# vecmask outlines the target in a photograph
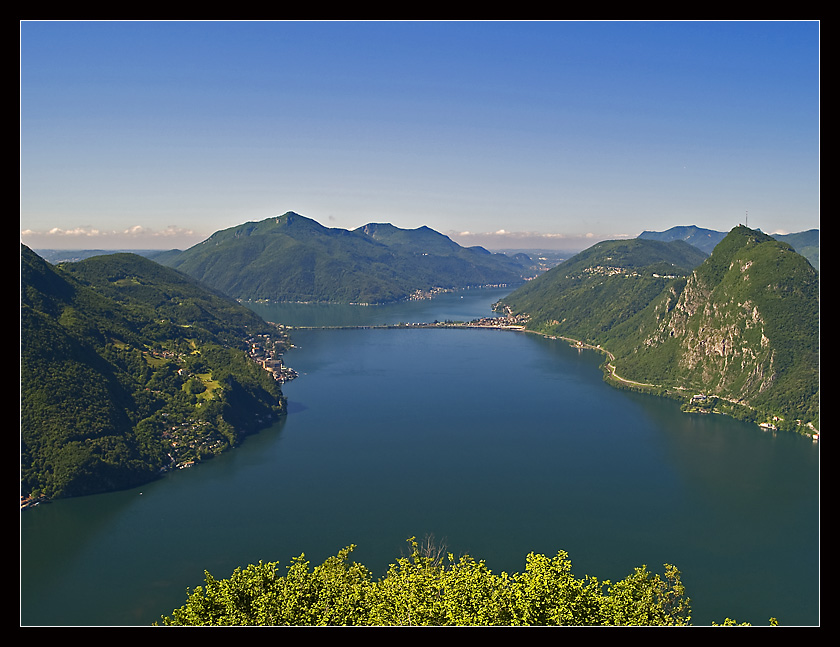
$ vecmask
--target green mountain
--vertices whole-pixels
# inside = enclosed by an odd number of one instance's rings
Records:
[[[812,229],[806,231],[784,235],[780,234],[773,234],[774,239],[790,244],[796,251],[807,259],[811,263],[813,267],[819,271],[819,229]]]
[[[700,408],[725,412],[740,417],[794,429],[797,419],[818,427],[819,403],[819,284],[817,271],[789,245],[760,232],[739,225],[720,242],[709,257],[685,276],[669,279],[655,296],[653,286],[640,298],[641,277],[635,278],[625,270],[599,279],[589,276],[572,283],[575,276],[569,269],[581,263],[576,257],[555,268],[565,277],[548,290],[526,300],[518,290],[504,300],[514,313],[531,313],[530,329],[567,336],[601,347],[612,354],[611,364],[619,378],[610,378],[614,383],[635,386],[689,399],[696,395],[708,396]],[[604,315],[603,310],[614,310],[613,303],[639,308],[620,317]],[[590,259],[582,269],[597,263],[606,268],[605,253],[589,248]],[[587,300],[586,288],[593,297]]]
[[[482,248],[463,248],[447,237],[426,227],[406,231],[388,224],[370,224],[352,231],[325,227],[313,220],[288,211],[284,215],[219,231],[203,242],[177,255],[168,254],[155,259],[241,300],[359,303],[381,303],[404,299],[419,291],[496,284],[518,283],[535,272],[528,256],[509,257],[503,254],[492,254]]]
[[[687,276],[707,255],[683,241],[664,242],[638,239],[603,241],[581,252],[519,288],[505,298],[504,303],[515,314],[530,315],[529,328],[550,334],[588,340],[594,340],[648,306],[670,284],[678,278]]]
[[[282,350],[283,341],[276,329],[233,300],[198,285],[194,280],[134,254],[107,255],[54,267],[22,245],[21,258],[21,493],[50,497],[75,496],[134,486],[156,477],[160,471],[207,458],[239,443],[242,437],[285,411],[281,388],[275,378],[248,356],[255,347],[267,352]]]
[[[676,226],[662,232],[644,231],[638,237],[642,239],[667,241],[682,240],[696,247],[709,255],[718,243],[726,237],[727,233],[692,226]],[[790,244],[796,251],[807,259],[819,271],[819,229],[813,229],[797,233],[789,234],[772,234],[774,239]]]

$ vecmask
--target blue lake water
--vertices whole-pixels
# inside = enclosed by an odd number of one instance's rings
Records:
[[[358,546],[352,557],[380,575],[407,549],[406,538],[432,534],[455,554],[470,553],[496,571],[523,571],[527,552],[569,552],[575,574],[618,580],[642,564],[659,573],[666,562],[681,569],[697,625],[730,618],[764,625],[772,615],[783,624],[819,624],[819,445],[793,434],[774,434],[723,417],[682,414],[677,403],[611,388],[601,381],[600,355],[526,333],[488,330],[409,329],[401,330],[296,330],[285,361],[301,375],[283,388],[290,404],[287,418],[221,457],[134,490],[54,502],[21,515],[21,623],[25,625],[149,625],[185,602],[187,590],[203,583],[205,569],[218,578],[258,560],[285,563],[303,552],[314,565],[351,543]],[[490,306],[505,290],[445,294],[433,300],[378,307],[304,306],[253,306],[265,319],[290,325],[371,324],[472,319],[490,314]]]

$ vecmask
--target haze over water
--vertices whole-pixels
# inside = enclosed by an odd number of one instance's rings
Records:
[[[674,402],[612,389],[601,381],[600,356],[530,334],[490,330],[294,330],[286,362],[301,375],[283,388],[290,405],[286,419],[221,457],[134,490],[56,502],[26,511],[21,521],[22,624],[149,625],[185,602],[187,589],[203,584],[205,568],[218,578],[256,561],[279,561],[281,569],[303,551],[314,566],[349,543],[359,546],[352,556],[380,575],[407,549],[406,538],[432,533],[456,555],[468,553],[497,571],[523,571],[528,551],[551,555],[568,550],[575,574],[619,580],[643,564],[660,574],[666,561],[681,569],[696,625],[730,618],[762,625],[773,615],[783,624],[819,624],[819,535],[818,444],[792,434],[772,434],[723,417],[682,414]],[[449,293],[433,300],[367,308],[286,305],[252,307],[268,320],[295,325],[372,324],[470,319],[491,314],[490,307],[506,290]]]

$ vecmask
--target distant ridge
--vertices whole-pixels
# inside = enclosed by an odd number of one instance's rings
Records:
[[[676,226],[662,232],[644,231],[637,237],[643,239],[664,241],[683,240],[710,255],[716,246],[728,233],[698,227],[694,225],[689,226]],[[812,229],[806,231],[789,234],[771,234],[772,238],[789,244],[812,264],[815,269],[819,270],[819,229]]]
[[[663,232],[643,231],[637,238],[651,240],[656,240],[667,242],[677,240],[681,240],[696,247],[707,254],[711,254],[714,248],[726,235],[726,233],[698,227],[694,225],[688,226],[675,226]]]
[[[525,255],[492,254],[483,248],[463,248],[446,236],[425,226],[414,229],[402,229],[386,223],[371,223],[353,230],[326,227],[294,211],[257,222],[250,222],[215,233],[206,240],[181,253],[163,255],[155,260],[180,271],[239,300],[280,302],[285,301],[376,304],[406,299],[418,293],[440,288],[449,289],[502,284],[516,284],[535,274],[534,263]]]

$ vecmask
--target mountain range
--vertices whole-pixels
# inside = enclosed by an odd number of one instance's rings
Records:
[[[690,226],[676,226],[662,232],[644,231],[638,237],[642,239],[666,241],[682,240],[694,246],[708,254],[711,254],[716,245],[726,237],[727,233],[698,227],[693,225]],[[789,234],[772,234],[773,238],[790,245],[813,265],[815,269],[819,270],[819,229],[812,229],[806,231]]]
[[[664,242],[645,239],[600,243],[559,265],[508,295],[501,305],[514,315],[529,315],[528,328],[547,334],[572,338],[608,351],[611,358],[605,366],[613,383],[686,399],[711,403],[705,410],[722,411],[738,417],[804,430],[819,426],[819,277],[814,267],[788,244],[740,225],[727,234],[714,248],[711,255],[674,257],[675,252],[690,246],[683,241]]]
[[[293,211],[283,215],[218,231],[204,241],[183,252],[176,251],[156,256],[156,261],[176,269],[239,300],[280,302],[284,301],[376,304],[400,300],[430,290],[519,283],[536,273],[535,265],[527,255],[494,254],[481,247],[464,248],[445,236],[427,227],[407,230],[388,224],[369,224],[353,230],[326,227]]]

